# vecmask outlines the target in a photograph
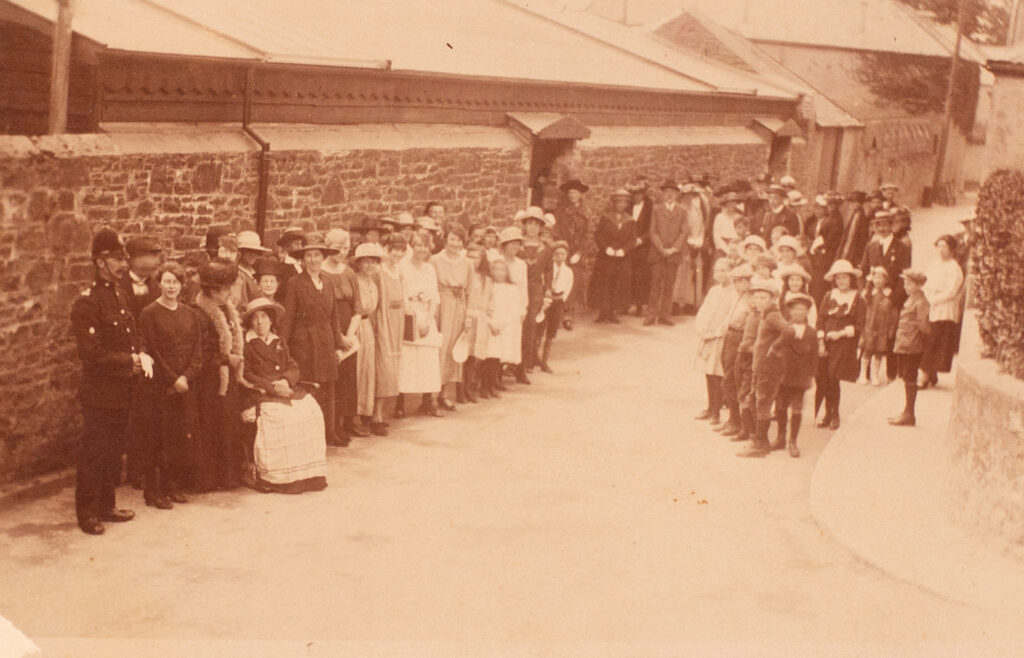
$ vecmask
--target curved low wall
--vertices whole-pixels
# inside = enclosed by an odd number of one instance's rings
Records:
[[[1024,549],[1024,381],[1001,372],[994,361],[981,358],[981,345],[973,312],[969,311],[965,317],[960,353],[957,367],[955,395],[947,435],[952,451],[951,487],[954,500],[960,503],[954,513],[957,519]]]

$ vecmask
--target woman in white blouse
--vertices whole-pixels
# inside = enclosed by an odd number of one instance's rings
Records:
[[[937,372],[947,373],[951,371],[952,359],[957,350],[957,337],[959,325],[962,319],[961,294],[964,277],[956,258],[958,246],[957,238],[945,234],[935,242],[939,258],[926,269],[927,281],[922,289],[930,305],[929,319],[931,324],[931,331],[920,368],[918,383],[919,388],[925,388],[938,382]]]

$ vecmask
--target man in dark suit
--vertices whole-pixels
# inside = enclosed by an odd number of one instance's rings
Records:
[[[658,323],[671,327],[675,323],[670,319],[672,303],[673,288],[686,246],[688,212],[679,201],[679,188],[675,181],[666,180],[662,185],[663,202],[653,207],[649,235],[651,246],[649,252],[651,268],[651,287],[647,315],[643,325],[648,326]]]
[[[79,452],[75,502],[78,524],[84,533],[98,535],[104,532],[103,522],[125,522],[135,517],[133,511],[116,509],[115,492],[120,476],[120,449],[126,439],[133,385],[136,380],[152,376],[152,359],[144,353],[134,319],[128,308],[128,296],[119,284],[128,267],[126,254],[115,231],[102,227],[92,240],[92,257],[96,270],[96,280],[72,305],[70,326],[83,367],[79,392],[83,418],[82,443]]]
[[[858,263],[862,260],[865,248],[870,237],[869,230],[869,223],[874,214],[881,208],[882,196],[877,190],[869,195],[856,191],[850,194],[850,200],[854,204],[850,218],[846,226],[839,252],[837,257],[853,263]]]
[[[822,196],[825,203],[824,211],[818,218],[813,228],[814,233],[807,236],[811,243],[810,250],[810,257],[812,266],[810,292],[817,305],[829,288],[823,277],[836,259],[843,237],[844,227],[844,220],[840,210],[843,200],[842,194],[831,191]]]
[[[631,302],[636,308],[636,315],[640,316],[648,302],[650,291],[651,269],[649,249],[649,235],[652,210],[654,204],[648,193],[648,185],[646,177],[638,175],[626,189],[631,193],[631,214],[636,224],[637,243],[636,248],[631,251],[629,257],[632,263]]]
[[[890,299],[896,309],[900,309],[906,298],[906,293],[903,287],[901,275],[903,271],[911,266],[912,254],[906,243],[896,238],[893,233],[893,217],[891,211],[879,210],[871,220],[871,227],[874,232],[874,236],[865,249],[860,265],[862,272],[869,273],[873,267],[882,267],[886,269],[891,290]]]
[[[769,200],[769,207],[765,212],[760,224],[760,235],[771,248],[771,237],[773,229],[777,226],[783,226],[789,235],[794,236],[798,235],[800,230],[800,221],[796,214],[786,203],[786,189],[779,185],[771,185],[768,190]]]

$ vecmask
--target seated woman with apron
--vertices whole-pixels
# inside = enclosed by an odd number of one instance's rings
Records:
[[[245,368],[242,381],[246,402],[243,406],[243,420],[254,425],[255,436],[251,452],[253,471],[246,483],[261,492],[298,493],[321,490],[326,487],[326,448],[324,418],[319,405],[299,381],[299,368],[284,342],[271,331],[274,322],[283,308],[269,299],[261,297],[249,302],[242,316],[243,325],[246,329],[244,353]]]

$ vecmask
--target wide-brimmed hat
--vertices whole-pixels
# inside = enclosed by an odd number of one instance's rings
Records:
[[[902,271],[901,278],[910,280],[915,282],[919,285],[923,285],[927,280],[926,274],[919,270],[911,268],[909,268]]]
[[[767,267],[773,270],[777,268],[778,264],[775,258],[771,254],[766,252],[757,256],[753,264],[753,268],[762,267]]]
[[[798,240],[794,236],[788,235],[783,235],[777,239],[773,245],[773,250],[777,251],[783,247],[790,248],[799,255],[804,251]]]
[[[238,233],[237,238],[238,246],[238,250],[246,250],[255,251],[268,254],[271,250],[262,246],[259,235],[253,231],[243,231]]]
[[[699,194],[700,190],[699,186],[692,183],[684,183],[679,188],[680,193],[684,195],[691,194]]]
[[[520,222],[524,223],[529,220],[535,221],[541,224],[542,226],[546,223],[543,209],[538,206],[531,206],[520,216],[517,212],[517,216]]]
[[[796,187],[796,182],[794,177],[790,175],[784,175],[779,181],[780,186],[787,187]]]
[[[386,216],[379,219],[379,224],[385,227],[391,231],[399,225],[397,219],[389,216]]]
[[[760,247],[762,251],[767,251],[767,245],[763,238],[757,235],[747,235],[740,244],[741,248],[745,249],[749,246],[756,246]]]
[[[238,267],[233,263],[217,260],[215,260],[199,268],[198,272],[200,285],[206,287],[218,288],[230,286],[234,284],[238,275]]]
[[[276,242],[277,246],[283,246],[286,244],[297,240],[301,240],[305,232],[301,227],[292,226],[285,229],[278,238]]]
[[[267,275],[272,275],[280,277],[281,273],[281,262],[272,256],[260,256],[255,262],[253,266],[254,272],[254,278],[258,279],[262,276]]]
[[[147,236],[137,236],[127,241],[123,247],[129,258],[132,258],[146,254],[159,253],[163,251],[158,241],[154,238]]]
[[[782,266],[775,272],[775,276],[781,281],[786,281],[791,276],[799,276],[806,281],[811,281],[811,276],[803,267],[795,263],[788,265]]]
[[[518,241],[523,241],[523,235],[521,229],[516,226],[508,226],[501,230],[499,234],[499,244],[503,245],[509,242]]]
[[[761,291],[768,292],[774,296],[778,296],[781,291],[781,285],[776,279],[769,277],[754,276],[751,280],[750,292],[754,292]]]
[[[785,197],[787,194],[787,189],[781,185],[777,184],[773,184],[768,186],[767,190],[769,194],[776,194]]]
[[[339,250],[328,246],[322,234],[318,232],[313,232],[303,236],[300,246],[291,250],[290,255],[294,257],[301,257],[305,252],[317,250],[321,251],[324,256],[340,254]]]
[[[747,263],[742,264],[732,268],[729,273],[729,277],[732,279],[749,279],[753,277],[754,273],[752,267]]]
[[[672,189],[677,191],[679,190],[679,186],[677,182],[671,179],[667,179],[663,181],[659,189],[663,191],[667,189]]]
[[[380,231],[382,227],[379,221],[371,217],[364,215],[359,222],[351,225],[349,231],[356,233],[364,233],[373,230]]]
[[[416,221],[417,228],[436,233],[440,233],[441,230],[434,218],[427,216],[421,216]]]
[[[784,304],[788,307],[798,303],[803,304],[808,308],[810,308],[814,305],[814,301],[812,297],[804,293],[790,293],[785,300]]]
[[[738,202],[742,201],[741,196],[732,190],[724,195],[721,199],[722,203]]]
[[[580,180],[574,178],[562,184],[560,188],[563,192],[567,192],[572,189],[575,189],[585,194],[590,188]]]
[[[402,212],[397,215],[395,223],[397,227],[401,228],[406,227],[412,227],[416,225],[415,219],[411,213],[407,212]]]
[[[631,198],[631,194],[629,190],[625,188],[618,188],[610,195],[612,199],[619,197]]]
[[[270,315],[272,322],[284,309],[284,307],[270,299],[261,296],[250,301],[246,306],[241,315],[242,323],[245,324],[253,314],[259,311],[264,311]]]
[[[847,196],[847,200],[853,203],[862,203],[866,201],[867,197],[867,193],[863,191],[859,190],[855,190],[850,192]]]
[[[884,182],[879,188],[879,190],[886,190],[888,189],[899,190],[899,186],[897,184],[890,182]]]
[[[893,213],[887,210],[881,210],[875,213],[874,213],[870,220],[870,224],[881,221],[893,222],[894,217]]]
[[[866,200],[873,201],[884,201],[884,197],[879,190],[875,190],[866,195]]]
[[[385,255],[384,247],[376,243],[365,242],[357,246],[353,258],[354,262],[364,258],[372,258],[383,259]]]
[[[824,275],[824,279],[831,282],[837,274],[847,274],[859,279],[862,275],[862,271],[856,268],[847,260],[843,259],[839,259],[834,262],[827,273]]]
[[[807,200],[803,196],[801,192],[795,189],[787,191],[787,200],[790,206],[802,206],[806,204]]]
[[[116,231],[108,227],[101,227],[93,237],[91,244],[91,250],[92,258],[96,259],[101,258],[125,258],[126,254],[125,249]]]

